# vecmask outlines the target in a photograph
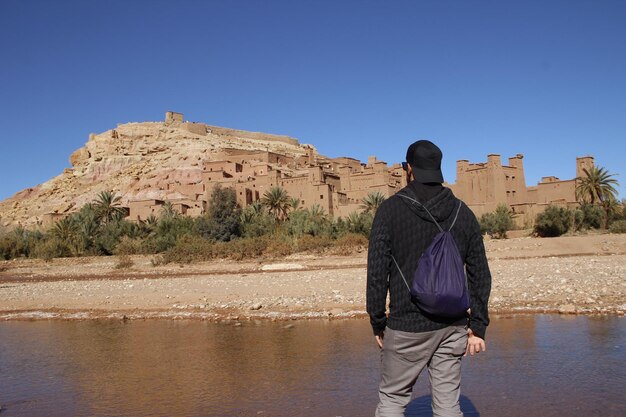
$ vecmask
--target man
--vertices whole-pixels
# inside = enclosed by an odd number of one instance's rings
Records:
[[[412,388],[424,367],[428,368],[431,386],[433,416],[462,416],[459,405],[461,358],[468,353],[473,355],[485,350],[485,331],[489,322],[487,305],[491,287],[491,278],[479,225],[472,211],[457,199],[449,189],[442,186],[443,178],[441,171],[442,151],[430,141],[420,140],[410,145],[407,152],[405,167],[408,185],[383,203],[377,211],[370,236],[367,278],[367,308],[376,341],[382,351],[382,376],[379,388],[379,402],[376,412],[377,417],[403,416],[411,397]],[[457,217],[451,232],[465,266],[470,302],[467,314],[453,318],[436,317],[422,311],[412,302],[409,288],[412,282],[404,283],[402,275],[411,281],[421,255],[432,242],[439,229],[426,210],[430,213],[441,227],[448,230]],[[386,312],[386,301],[388,292],[390,299],[388,316]]]

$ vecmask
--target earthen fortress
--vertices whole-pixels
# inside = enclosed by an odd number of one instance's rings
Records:
[[[38,186],[27,189],[0,203],[0,221],[3,225],[20,224],[49,224],[75,211],[95,198],[100,191],[111,190],[122,196],[122,205],[128,208],[128,220],[141,222],[151,216],[158,217],[164,204],[169,201],[180,214],[195,216],[206,213],[214,186],[233,187],[239,204],[245,207],[261,199],[265,192],[275,186],[281,187],[304,208],[319,205],[330,215],[336,218],[361,210],[362,199],[374,191],[389,197],[406,185],[406,178],[400,164],[389,165],[370,156],[366,164],[349,157],[329,158],[319,154],[312,145],[301,144],[292,137],[236,130],[185,121],[181,113],[167,112],[164,122],[127,123],[98,135],[91,135],[86,145],[73,153],[70,159],[72,166],[62,174]],[[479,215],[494,210],[499,203],[505,203],[512,208],[520,225],[529,222],[549,204],[575,205],[575,180],[560,180],[554,177],[546,177],[536,186],[526,187],[521,154],[510,158],[508,165],[502,165],[499,155],[489,155],[486,163],[457,162],[457,183],[447,185]],[[593,157],[577,158],[577,176],[581,175],[583,168],[593,165]]]

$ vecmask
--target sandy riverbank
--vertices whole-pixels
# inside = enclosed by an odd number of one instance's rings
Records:
[[[198,318],[212,320],[262,318],[342,317],[363,315],[365,302],[366,252],[345,257],[298,254],[279,260],[258,260],[239,262],[224,260],[188,265],[168,265],[152,266],[150,256],[133,256],[134,265],[128,269],[116,269],[117,258],[112,257],[57,259],[48,263],[38,260],[17,260],[0,263],[0,319],[65,318]],[[587,235],[547,239],[523,238],[486,241],[493,279],[490,307],[493,313],[530,312],[550,312],[596,314],[626,314],[626,235]]]

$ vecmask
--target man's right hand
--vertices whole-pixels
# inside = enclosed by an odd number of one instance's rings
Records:
[[[468,329],[468,339],[464,356],[467,356],[468,352],[472,356],[473,356],[481,351],[485,352],[486,348],[485,341],[481,338],[475,335],[471,329]]]
[[[381,350],[383,347],[383,345],[384,333],[379,334],[381,335],[376,335],[375,338],[378,345]]]

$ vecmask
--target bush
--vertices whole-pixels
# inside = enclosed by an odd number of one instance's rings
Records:
[[[67,244],[58,238],[51,235],[50,237],[43,239],[37,243],[34,247],[32,252],[32,256],[42,259],[46,261],[50,261],[54,258],[61,257],[66,257],[71,256],[71,252]]]
[[[265,253],[269,256],[274,258],[279,257],[283,257],[291,254],[295,252],[295,244],[294,239],[287,236],[274,235],[270,240],[267,249]]]
[[[136,235],[138,229],[136,225],[126,220],[115,220],[102,225],[98,234],[95,238],[94,245],[97,251],[101,254],[106,255],[110,255],[114,254],[116,248],[124,236],[132,237]]]
[[[572,219],[574,230],[578,231],[583,229],[584,227],[584,213],[580,208],[576,208],[573,212],[572,215]]]
[[[336,240],[333,245],[333,252],[339,255],[351,255],[354,251],[361,252],[368,248],[368,238],[361,234],[348,233],[343,235]]]
[[[587,204],[583,204],[574,214],[575,221],[579,219],[576,218],[577,214],[576,213],[579,209],[582,213],[582,221],[580,224],[580,228],[577,228],[577,230],[585,229],[589,229],[593,228],[598,229],[603,226],[606,214],[602,208],[596,205]]]
[[[248,258],[257,258],[272,250],[272,243],[273,239],[267,236],[262,236],[262,237],[238,239],[224,244],[225,248],[224,257],[227,257],[231,259],[240,260]],[[279,244],[280,240],[278,240]]]
[[[290,213],[289,217],[285,224],[285,229],[289,235],[297,237],[305,235],[318,236],[331,234],[331,222],[320,207],[315,205],[308,210],[298,210]]]
[[[196,229],[202,237],[219,241],[229,241],[240,235],[241,226],[240,221],[241,211],[237,203],[235,190],[231,188],[222,188],[218,185],[214,189],[212,193],[207,215],[199,217],[196,222]]]
[[[134,239],[127,236],[123,236],[115,247],[113,251],[117,255],[132,255],[141,253],[142,249],[142,241],[139,239]]]
[[[25,229],[22,227],[17,227],[9,232],[5,232],[0,235],[0,259],[7,260],[23,256],[26,257],[30,256],[35,247],[43,238],[43,234],[39,230],[32,231]]]
[[[514,224],[512,212],[509,209],[505,204],[500,204],[493,213],[487,213],[482,216],[479,221],[481,233],[485,233],[494,238],[507,238],[506,233],[513,228]]]
[[[335,223],[336,231],[336,235],[340,236],[347,233],[360,234],[368,238],[369,238],[374,217],[372,213],[362,213],[354,212],[349,214],[345,220],[340,219]]]
[[[610,224],[609,228],[609,232],[612,233],[626,233],[626,220],[617,220]]]
[[[609,226],[611,225],[610,224],[616,221],[622,220],[626,220],[626,200],[622,200],[620,203],[616,203],[614,209],[610,210],[609,217]]]
[[[566,233],[569,229],[573,215],[571,211],[561,207],[550,205],[546,210],[537,216],[535,226],[535,232],[542,237],[556,237]]]
[[[157,255],[153,257],[150,260],[151,265],[154,267],[161,266],[159,265],[165,264],[165,261],[163,255]]]
[[[151,235],[142,243],[142,251],[145,253],[158,253],[163,252],[176,245],[179,238],[186,235],[192,235],[196,234],[194,230],[194,219],[184,216],[177,216],[172,218],[164,218],[159,220]]]
[[[162,258],[163,263],[170,263],[174,262],[179,263],[189,263],[208,260],[214,258],[214,252],[212,243],[206,239],[199,236],[189,235],[182,235],[173,246],[163,253]],[[154,261],[152,265],[156,265]]]
[[[8,260],[12,258],[11,254],[12,244],[11,240],[6,234],[2,234],[1,236],[0,234],[0,259],[3,260]]]
[[[122,254],[118,256],[118,261],[116,265],[115,266],[116,269],[126,269],[132,267],[134,263],[131,258],[128,254]]]
[[[320,253],[324,251],[324,249],[329,247],[333,245],[333,241],[330,237],[326,236],[303,235],[298,238],[294,239],[293,246],[294,252],[309,252]]]
[[[258,237],[270,234],[274,232],[276,227],[276,222],[273,216],[271,216],[265,211],[261,209],[256,209],[249,205],[242,214],[241,229],[241,233],[242,237],[252,238],[253,237]]]

